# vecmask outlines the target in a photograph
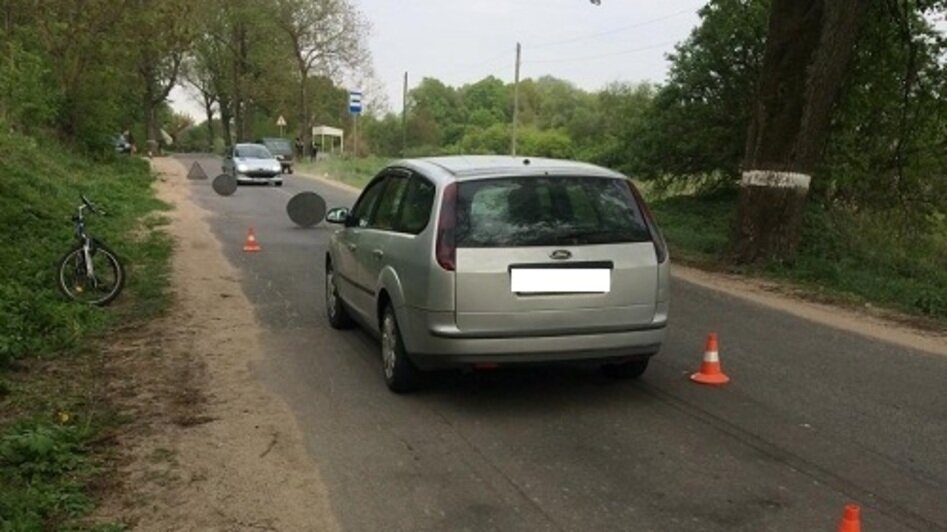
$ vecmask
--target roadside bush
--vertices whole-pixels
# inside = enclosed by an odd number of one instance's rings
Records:
[[[574,145],[567,131],[563,129],[549,130],[541,131],[534,128],[528,128],[523,131],[521,139],[521,146],[517,151],[523,155],[530,156],[568,159],[572,157],[574,153]]]
[[[862,299],[876,302],[908,312],[936,318],[947,318],[947,240],[945,231],[930,231],[929,227],[936,227],[940,222],[932,221],[924,232],[904,232],[902,227],[903,215],[896,211],[886,212],[850,211],[837,208],[828,210],[813,201],[806,215],[803,239],[798,259],[791,269],[777,270],[780,274],[827,289],[856,295]]]
[[[27,128],[41,128],[46,126],[54,119],[57,100],[50,81],[51,75],[50,68],[39,53],[27,49],[15,40],[5,43],[7,60],[0,63],[0,124],[7,122],[12,125]]]

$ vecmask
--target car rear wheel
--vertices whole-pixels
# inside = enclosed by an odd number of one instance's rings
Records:
[[[648,366],[650,358],[644,358],[617,363],[605,364],[601,366],[602,372],[607,376],[617,379],[637,379],[645,372]]]
[[[339,330],[348,329],[353,326],[353,321],[344,306],[341,299],[338,294],[335,274],[331,264],[326,266],[326,284],[325,288],[326,296],[326,309],[330,325],[334,328]]]
[[[418,389],[421,374],[408,357],[403,344],[393,308],[388,304],[383,314],[381,326],[381,342],[382,358],[385,381],[389,389],[396,393],[406,393]]]

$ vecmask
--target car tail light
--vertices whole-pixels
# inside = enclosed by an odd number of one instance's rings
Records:
[[[655,249],[658,264],[664,263],[668,257],[668,252],[666,243],[647,204],[631,180],[629,178],[626,182],[638,205],[644,217],[650,233]]]
[[[443,269],[449,271],[456,271],[456,248],[455,235],[456,217],[457,183],[451,183],[444,190],[438,219],[436,245],[436,260]]]

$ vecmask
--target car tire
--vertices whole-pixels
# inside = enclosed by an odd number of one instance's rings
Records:
[[[646,370],[648,366],[650,358],[644,358],[615,363],[605,364],[601,366],[601,371],[607,376],[616,379],[627,380],[639,378]]]
[[[287,169],[287,173],[289,174],[293,174],[294,170],[292,167],[288,167]]]
[[[411,361],[404,347],[394,311],[392,305],[387,305],[382,315],[381,328],[381,344],[383,371],[386,384],[391,391],[400,394],[417,390],[420,383],[420,372]]]
[[[333,328],[341,330],[353,328],[354,322],[346,309],[342,300],[339,296],[337,287],[335,283],[335,274],[331,264],[328,264],[325,271],[326,283],[326,295],[325,299],[327,316],[330,324]]]
[[[280,182],[276,182],[275,185],[277,187],[282,187],[283,183],[282,181],[278,181]]]

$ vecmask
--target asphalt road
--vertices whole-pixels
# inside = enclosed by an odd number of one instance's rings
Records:
[[[344,190],[302,177],[288,177],[283,188],[243,187],[232,197],[215,196],[208,181],[193,181],[195,201],[213,212],[212,228],[245,278],[244,286],[266,330],[266,360],[257,375],[289,402],[306,434],[307,444],[328,486],[338,520],[348,530],[731,530],[834,531],[846,502],[860,503],[865,531],[947,530],[947,357],[903,348],[832,328],[675,279],[672,292],[672,324],[666,346],[640,382],[613,382],[590,370],[559,368],[439,374],[429,389],[410,396],[393,396],[383,385],[378,344],[362,331],[339,332],[329,328],[324,315],[323,258],[332,226],[297,229],[286,216],[285,205],[291,196],[306,189],[322,194],[330,206],[350,206],[356,197]],[[690,384],[686,376],[697,368],[708,331],[719,332],[723,366],[733,380],[725,389]],[[264,252],[247,255],[240,250],[249,224],[255,227]],[[209,157],[181,157],[186,165],[198,159],[211,177],[219,173],[219,160]]]

